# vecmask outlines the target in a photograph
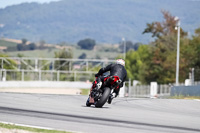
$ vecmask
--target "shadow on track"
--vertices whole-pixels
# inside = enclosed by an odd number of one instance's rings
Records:
[[[109,109],[111,107],[106,107],[104,106],[100,108],[98,108],[94,106],[92,106],[92,105],[88,107],[89,106],[83,105],[81,107],[91,108],[102,109]]]
[[[94,124],[95,123],[103,125],[109,125],[107,124],[114,126],[123,126],[120,124],[125,124],[123,125],[124,127],[128,124],[129,125],[134,125],[150,127],[154,127],[168,129],[182,130],[187,131],[191,131],[200,132],[200,129],[191,128],[174,126],[161,125],[157,124],[145,123],[132,121],[113,119],[105,118],[89,116],[85,116],[73,114],[66,114],[50,112],[38,111],[22,109],[13,108],[5,107],[0,106],[0,113],[17,115],[20,117],[21,115],[24,116],[36,117],[48,119],[66,121],[70,121],[82,123],[90,123]],[[108,109],[108,107],[104,107],[103,110],[104,108]],[[85,107],[87,106],[83,106],[81,107]],[[96,107],[92,107],[90,108],[94,108]]]

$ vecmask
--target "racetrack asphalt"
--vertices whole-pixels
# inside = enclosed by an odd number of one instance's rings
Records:
[[[138,98],[118,98],[114,99],[111,105],[106,103],[103,108],[95,108],[94,106],[88,107],[84,106],[88,96],[76,95],[63,95],[41,94],[12,93],[6,93],[0,92],[0,121],[4,122],[8,122],[20,124],[50,128],[69,131],[89,133],[108,133],[112,132],[119,133],[131,133],[135,132],[140,133],[172,133],[170,132],[179,133],[193,133],[200,132],[200,101],[196,100],[170,99],[160,99]]]

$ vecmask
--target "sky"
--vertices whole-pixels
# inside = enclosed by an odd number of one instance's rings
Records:
[[[53,1],[61,1],[59,0],[0,0],[0,8],[6,8],[4,7],[9,6],[19,4],[26,2],[34,2],[43,3],[47,3]],[[196,1],[199,1],[200,3],[200,0],[187,0],[192,2]]]
[[[53,1],[61,1],[59,0],[0,0],[0,8],[6,8],[4,7],[9,6],[19,4],[26,2],[34,2],[43,3],[47,3]]]

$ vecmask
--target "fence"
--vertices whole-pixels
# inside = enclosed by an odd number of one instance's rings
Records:
[[[98,67],[102,67],[107,65],[108,64],[115,62],[114,60],[109,60],[91,59],[73,59],[55,58],[39,58],[21,57],[0,57],[0,69],[6,69],[6,67],[8,67],[17,70],[56,70],[75,71],[91,71]]]
[[[97,72],[87,71],[61,71],[43,70],[36,70],[38,71],[32,70],[10,70],[0,69],[0,81],[89,81],[87,80],[91,81],[94,80],[94,74]]]
[[[0,81],[85,81],[90,80],[90,81],[94,80],[94,73],[95,73],[102,67],[113,62],[114,62],[114,60],[110,60],[90,59],[74,59],[52,58],[37,58],[21,57],[23,58],[15,57],[0,57]]]
[[[194,85],[192,86],[176,86],[172,87],[171,92],[171,94],[169,95],[174,96],[200,96],[200,85]]]
[[[151,94],[151,86],[149,85],[142,85],[130,86],[129,84],[129,88],[126,89],[126,95],[127,93],[129,97],[155,97],[160,96],[158,97],[162,97],[169,96],[170,95],[171,87],[170,85],[158,85],[157,90],[157,95],[153,95],[153,96]]]

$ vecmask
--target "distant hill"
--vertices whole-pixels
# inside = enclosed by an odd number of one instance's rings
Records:
[[[146,28],[146,24],[155,21],[162,21],[163,17],[160,11],[163,9],[169,11],[172,15],[177,16],[181,19],[181,25],[184,30],[192,34],[196,28],[200,27],[200,1],[190,0],[62,0],[62,1],[43,4],[33,3],[26,3],[18,5],[10,6],[0,10],[0,37],[3,37],[19,39],[25,38],[31,41],[37,41],[44,40],[49,43],[57,43],[64,42],[77,43],[80,39],[90,38],[94,39],[98,42],[103,43],[116,43],[120,42],[122,37],[123,37],[134,42],[148,43],[151,39],[150,35],[142,35],[143,30]]]

